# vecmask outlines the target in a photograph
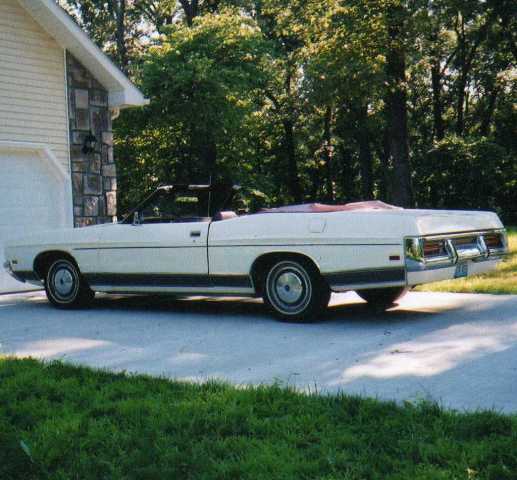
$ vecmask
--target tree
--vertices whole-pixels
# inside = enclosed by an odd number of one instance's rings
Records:
[[[61,0],[62,4],[76,21],[89,35],[100,46],[108,53],[125,73],[129,73],[132,61],[138,53],[141,47],[141,39],[144,33],[141,24],[141,15],[135,6],[139,4],[139,0]]]
[[[246,123],[246,118],[257,99],[259,90],[265,83],[262,64],[267,45],[253,20],[235,14],[234,10],[225,10],[216,16],[207,16],[196,20],[191,27],[180,24],[175,25],[157,45],[151,48],[144,65],[142,76],[142,87],[152,104],[143,111],[127,118],[134,122],[136,117],[139,131],[135,132],[128,123],[117,152],[119,157],[129,157],[129,153],[147,144],[149,137],[158,149],[153,156],[151,144],[146,147],[149,157],[151,172],[162,181],[208,181],[219,176],[234,177],[235,167],[243,157],[234,151],[234,143],[242,139],[241,147],[245,147],[243,127]],[[168,158],[169,172],[165,174],[163,164],[155,154],[161,151]]]
[[[341,202],[375,197],[401,205],[494,208],[517,222],[517,213],[502,207],[515,201],[517,143],[514,136],[517,92],[515,79],[517,4],[509,0],[333,0],[117,0],[111,2],[62,0],[95,41],[140,84],[152,100],[152,105],[140,111],[124,111],[115,125],[120,204],[127,204],[142,188],[149,189],[165,181],[205,181],[212,175],[224,175],[262,190],[275,203],[321,200]],[[498,182],[486,182],[475,203],[469,200],[473,182],[483,182],[483,178],[472,174],[471,168],[487,173],[488,164]]]
[[[397,205],[408,207],[412,206],[411,173],[409,162],[406,75],[406,25],[408,14],[407,10],[402,3],[395,1],[387,7],[386,20],[388,34],[386,60],[387,91],[386,99],[390,144],[390,154],[394,169],[394,180],[396,186],[393,190],[393,200]]]
[[[134,7],[140,14],[144,21],[150,24],[151,29],[160,34],[164,34],[167,28],[175,23],[179,19],[180,13],[180,9],[175,0],[142,0],[135,2]]]

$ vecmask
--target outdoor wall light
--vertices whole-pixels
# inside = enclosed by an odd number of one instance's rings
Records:
[[[84,139],[82,150],[83,154],[89,154],[95,152],[95,148],[97,144],[97,138],[93,134],[90,130],[90,132]]]

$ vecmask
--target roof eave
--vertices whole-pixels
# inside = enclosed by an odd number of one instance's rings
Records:
[[[51,0],[17,0],[22,5],[38,24],[65,49],[75,56],[108,91],[109,97],[109,107],[114,108],[125,108],[147,105],[149,102],[135,85],[111,61],[93,42],[88,36],[70,17],[61,7]]]
[[[115,108],[122,109],[139,106],[140,107],[148,105],[151,102],[141,94],[138,89],[135,88],[136,92],[129,90],[112,90],[108,92],[108,103],[111,108]]]

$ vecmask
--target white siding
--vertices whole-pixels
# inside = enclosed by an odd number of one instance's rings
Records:
[[[66,91],[64,65],[64,51],[28,14],[19,4],[17,0],[0,0],[0,140],[41,143],[48,144],[65,170],[69,171]]]

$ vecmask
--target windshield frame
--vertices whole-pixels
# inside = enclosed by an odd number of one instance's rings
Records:
[[[140,212],[150,203],[154,200],[156,196],[161,195],[163,192],[179,194],[184,193],[190,193],[202,191],[207,191],[209,194],[207,218],[208,217],[212,219],[217,212],[225,210],[226,206],[230,204],[234,196],[241,188],[241,186],[224,184],[202,185],[186,185],[177,184],[175,185],[168,185],[159,187],[146,197],[132,209],[119,221],[116,223],[123,224],[133,224],[133,219],[136,212]],[[212,199],[211,193],[217,191],[223,191],[223,201],[216,211],[213,210]]]

